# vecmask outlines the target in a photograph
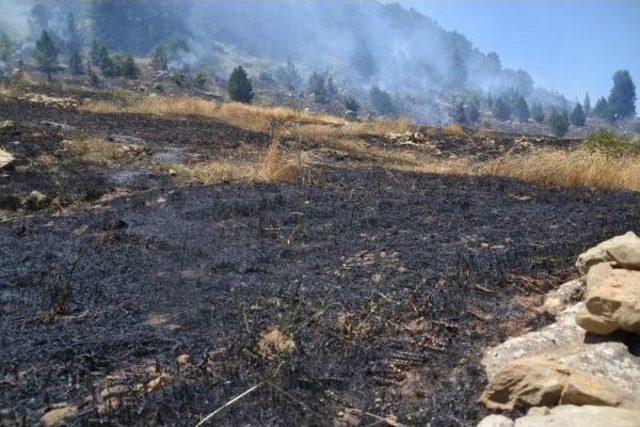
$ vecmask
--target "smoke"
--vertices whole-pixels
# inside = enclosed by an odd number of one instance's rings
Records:
[[[341,87],[350,92],[365,95],[374,84],[405,100],[422,119],[434,120],[438,109],[437,100],[451,94],[486,93],[497,95],[515,89],[529,99],[557,105],[563,98],[535,87],[534,82],[525,71],[504,69],[497,54],[481,52],[462,34],[445,30],[432,19],[412,9],[371,0],[134,0],[48,0],[44,1],[2,0],[0,4],[0,29],[27,40],[34,37],[34,29],[37,25],[30,12],[35,5],[43,4],[51,15],[46,25],[64,39],[66,13],[73,10],[79,22],[86,22],[90,37],[102,40],[111,48],[118,50],[128,49],[138,54],[145,54],[155,45],[170,37],[185,40],[189,48],[175,50],[173,67],[187,66],[192,69],[205,64],[226,75],[231,67],[242,62],[254,76],[263,71],[274,72],[291,58],[305,79],[314,71],[330,72]],[[103,22],[95,23],[95,11],[99,6],[102,16],[111,15]]]

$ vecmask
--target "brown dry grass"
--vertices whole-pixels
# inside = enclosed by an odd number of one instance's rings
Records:
[[[116,161],[131,155],[139,154],[144,148],[133,144],[120,144],[108,141],[98,138],[90,138],[77,141],[67,141],[64,146],[66,152],[71,156],[96,165],[111,166]]]

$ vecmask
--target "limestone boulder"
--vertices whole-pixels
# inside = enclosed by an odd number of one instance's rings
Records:
[[[640,411],[602,406],[585,406],[563,405],[551,409],[545,408],[532,408],[526,416],[520,418],[515,421],[515,427],[640,427]]]
[[[579,372],[571,374],[563,391],[559,403],[561,404],[584,405],[623,407],[636,409],[640,409],[640,405],[635,401],[633,395],[628,395],[610,380],[599,378]]]
[[[6,169],[8,169],[14,164],[15,160],[14,156],[10,153],[0,148],[0,171]]]
[[[542,306],[541,311],[557,317],[568,308],[581,301],[586,288],[586,281],[581,278],[567,282],[556,289],[548,293]]]
[[[477,427],[514,427],[514,421],[502,415],[493,414],[488,416],[481,420]]]
[[[558,403],[571,373],[568,367],[557,361],[553,356],[544,355],[516,360],[499,371],[488,384],[481,396],[480,401],[489,409],[511,410],[515,408],[526,408],[536,406],[551,406]]]
[[[590,268],[601,263],[614,262],[621,268],[640,270],[640,238],[634,232],[630,232],[624,235],[615,237],[600,244],[580,255],[577,260],[576,267],[581,274],[587,274]]]
[[[592,267],[586,277],[587,288],[585,302],[576,315],[576,323],[589,332],[601,335],[608,335],[619,330],[640,334],[640,271],[635,271],[617,268],[613,268],[611,263],[601,263]]]

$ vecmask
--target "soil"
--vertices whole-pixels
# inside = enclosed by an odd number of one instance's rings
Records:
[[[214,425],[392,425],[473,426],[486,412],[476,401],[486,382],[480,360],[483,348],[550,321],[534,310],[544,292],[572,278],[575,255],[602,240],[638,227],[640,194],[579,188],[544,188],[517,180],[413,174],[333,163],[315,185],[225,183],[211,186],[181,185],[175,178],[146,166],[142,158],[173,151],[187,161],[252,152],[268,145],[268,135],[254,134],[197,117],[162,118],[128,114],[88,114],[3,99],[0,103],[0,120],[15,120],[15,128],[0,131],[0,146],[19,157],[18,167],[0,174],[0,194],[6,218],[0,222],[0,415],[3,425],[35,424],[44,413],[62,403],[78,407],[71,425],[192,425],[241,393],[261,385],[211,418]],[[81,133],[90,136],[122,135],[143,138],[149,151],[107,167],[73,160],[64,152],[62,140]],[[36,208],[23,207],[21,201],[34,189],[59,202]],[[44,166],[35,174],[33,160],[43,155],[51,156],[56,168]],[[71,133],[42,125],[43,120],[75,126]]]

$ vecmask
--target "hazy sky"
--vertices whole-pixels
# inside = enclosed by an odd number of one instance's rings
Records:
[[[484,52],[495,51],[501,58],[504,66],[524,69],[530,73],[538,85],[564,93],[571,101],[578,97],[582,101],[585,91],[590,92],[593,104],[597,96],[608,95],[611,85],[611,76],[617,69],[629,69],[638,89],[640,89],[640,0],[400,0],[401,4],[413,7],[437,20],[446,29],[457,30],[465,35]]]

